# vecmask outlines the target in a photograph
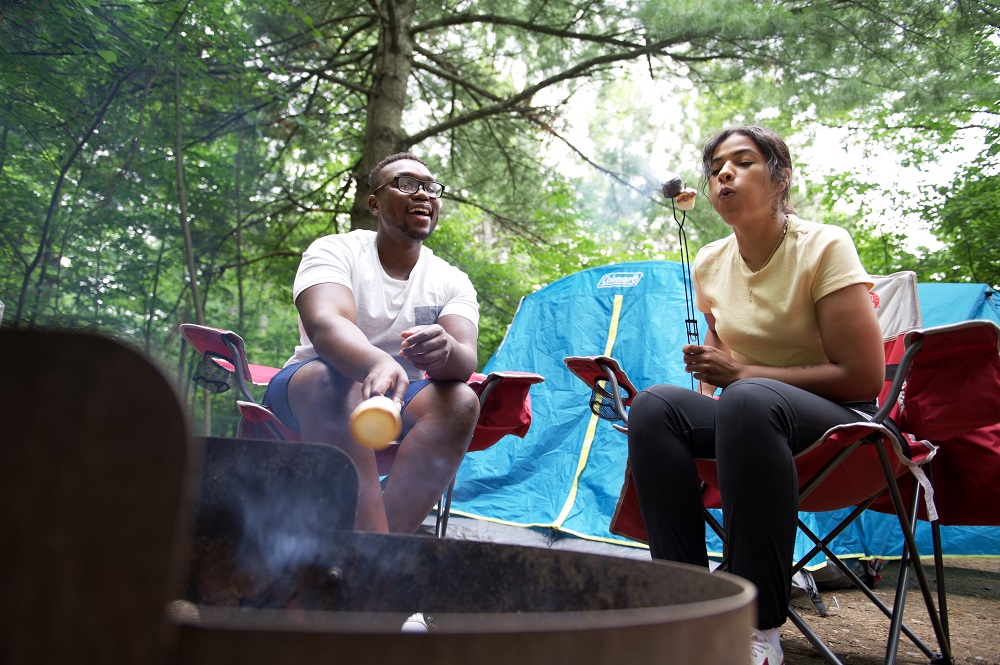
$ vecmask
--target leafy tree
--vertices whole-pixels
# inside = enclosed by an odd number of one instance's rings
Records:
[[[699,113],[707,130],[739,122],[763,122],[789,135],[808,137],[820,125],[849,129],[855,140],[872,147],[896,150],[903,165],[922,166],[953,149],[953,143],[969,132],[995,131],[1000,119],[1000,103],[995,92],[1000,69],[999,13],[996,3],[928,0],[885,0],[877,2],[845,0],[821,3],[781,2],[754,3],[767,12],[735,13],[735,17],[751,26],[733,36],[723,33],[710,45],[719,55],[691,65],[690,76],[697,82]],[[945,261],[940,251],[911,247],[903,231],[870,218],[858,226],[843,218],[840,223],[853,229],[866,266],[875,273],[912,268],[923,278],[954,274],[948,265],[968,267],[969,261]],[[810,198],[831,212],[839,198],[858,201],[874,186],[847,172],[810,188]],[[941,209],[935,192],[923,197],[919,192],[891,191],[879,193],[904,214],[922,216],[932,227]],[[818,211],[816,217],[836,221],[839,215]],[[991,244],[989,234],[972,242]]]
[[[896,145],[920,163],[963,127],[993,122],[997,68],[996,9],[985,1],[896,0],[827,2],[736,0],[723,6],[685,1],[515,0],[501,5],[483,0],[261,0],[255,4],[230,0],[7,0],[0,24],[0,292],[8,307],[4,325],[68,325],[111,332],[147,349],[186,380],[192,358],[178,341],[176,324],[194,319],[240,330],[259,362],[281,363],[297,336],[289,288],[301,251],[317,236],[373,226],[366,209],[366,170],[386,153],[409,148],[425,156],[448,189],[444,220],[429,244],[438,254],[468,270],[484,306],[480,358],[484,363],[500,340],[522,296],[564,275],[609,261],[677,257],[676,227],[659,191],[647,140],[663,113],[634,95],[634,86],[667,89],[677,98],[671,124],[676,134],[658,167],[677,165],[691,185],[698,181],[696,147],[720,124],[756,119],[799,134],[816,122],[851,126]],[[566,110],[575,99],[593,93],[597,103],[586,145],[567,134]],[[687,218],[694,247],[727,231],[703,204]],[[907,260],[895,237],[858,227],[887,268]],[[973,210],[972,198],[987,200],[989,176],[985,170],[961,180],[969,198],[927,214]],[[941,263],[984,274],[990,255]],[[834,190],[809,189],[805,202],[835,220],[820,196]],[[989,232],[986,222],[962,225],[962,234]]]
[[[932,230],[945,247],[936,258],[940,268],[929,277],[939,281],[968,281],[988,284],[996,291],[1000,291],[1000,217],[996,214],[1000,207],[1000,178],[995,159],[969,166],[959,175],[951,186],[938,191],[939,203],[930,205],[925,214],[935,220]]]

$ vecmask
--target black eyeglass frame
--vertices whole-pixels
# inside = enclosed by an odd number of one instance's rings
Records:
[[[399,175],[376,187],[372,192],[373,194],[388,185],[393,184],[396,189],[405,194],[414,194],[421,188],[431,198],[440,198],[445,190],[445,185],[441,183],[431,180],[425,181],[409,175]],[[399,182],[402,178],[414,181],[416,184],[412,191],[406,191],[401,187]],[[435,186],[439,188],[436,193],[428,189],[428,186]]]

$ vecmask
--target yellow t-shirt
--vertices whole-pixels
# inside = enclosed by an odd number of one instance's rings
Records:
[[[849,233],[841,227],[807,222],[789,214],[787,230],[782,242],[768,263],[757,273],[748,268],[740,255],[735,235],[710,243],[698,252],[692,270],[697,306],[700,311],[714,315],[718,337],[731,349],[733,358],[740,363],[783,367],[830,362],[824,352],[815,311],[815,303],[824,296],[852,284],[863,283],[872,286],[869,275],[862,265]]]

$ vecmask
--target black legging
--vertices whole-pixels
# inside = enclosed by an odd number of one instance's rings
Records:
[[[717,400],[678,386],[658,385],[638,393],[629,410],[629,462],[652,557],[707,567],[703,505],[694,458],[716,458],[728,546],[729,571],[754,583],[758,589],[758,628],[765,629],[781,626],[787,618],[797,510],[798,480],[792,456],[812,445],[829,427],[858,420],[856,412],[801,389],[770,379],[745,379],[729,385]]]

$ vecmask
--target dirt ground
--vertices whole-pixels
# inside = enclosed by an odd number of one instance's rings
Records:
[[[955,664],[1000,665],[1000,558],[959,558],[945,560],[945,580],[953,657]],[[793,602],[798,612],[846,665],[874,665],[883,663],[888,631],[888,619],[856,588],[820,591],[829,615],[821,618],[808,598],[797,598]],[[911,574],[905,614],[906,622],[917,636],[936,652],[939,648],[918,587]],[[789,622],[781,629],[786,665],[819,665],[825,662],[793,624]],[[888,561],[882,571],[883,579],[876,584],[875,594],[891,608],[899,566]],[[931,660],[903,636],[896,662],[902,665],[928,664]],[[934,585],[933,568],[927,567],[928,575]]]

